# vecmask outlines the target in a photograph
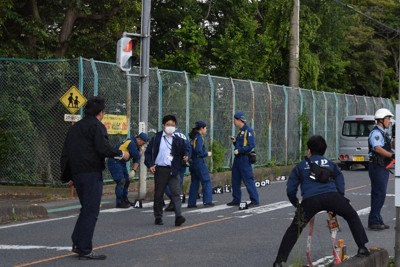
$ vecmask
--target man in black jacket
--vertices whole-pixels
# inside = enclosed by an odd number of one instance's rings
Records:
[[[175,134],[177,120],[175,116],[171,115],[167,115],[162,118],[163,131],[157,132],[148,145],[145,152],[145,164],[154,175],[154,207],[155,225],[163,225],[162,217],[163,213],[163,197],[167,184],[171,191],[171,200],[173,203],[175,210],[175,226],[180,226],[185,222],[185,218],[181,214],[181,190],[179,176],[179,172],[182,167],[182,162],[188,160],[188,152],[185,140]]]
[[[81,205],[81,210],[71,237],[73,242],[72,251],[79,254],[79,259],[88,259],[104,260],[107,256],[97,254],[92,251],[92,240],[95,227],[100,209],[100,205],[103,187],[103,181],[102,172],[105,168],[105,157],[111,157],[128,160],[130,155],[126,152],[113,148],[108,141],[107,131],[105,127],[101,122],[104,115],[105,102],[103,97],[94,97],[88,100],[85,109],[85,117],[70,128],[64,143],[61,158],[62,181],[67,182],[72,181],[76,189]]]

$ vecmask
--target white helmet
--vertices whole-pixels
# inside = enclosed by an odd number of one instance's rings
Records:
[[[378,109],[375,114],[375,120],[382,119],[383,119],[388,116],[391,117],[395,116],[389,111],[389,110],[385,108],[380,108],[382,109]]]

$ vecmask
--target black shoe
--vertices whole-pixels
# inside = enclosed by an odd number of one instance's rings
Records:
[[[283,267],[282,263],[280,262],[275,261],[273,264],[273,267]]]
[[[232,202],[227,203],[228,206],[239,206],[240,203],[236,203],[232,201]]]
[[[126,198],[127,199],[123,199],[122,202],[126,203],[132,206],[133,206],[133,203],[131,202]]]
[[[187,208],[197,208],[197,205],[188,205]]]
[[[72,248],[71,252],[72,251],[74,253],[78,254],[82,254],[80,250],[75,246],[77,245],[73,245]]]
[[[155,224],[158,225],[163,225],[164,224],[161,218],[156,218],[155,220]]]
[[[215,204],[211,202],[212,203],[207,203],[203,204],[205,208],[212,207],[216,206],[215,205]]]
[[[368,227],[370,230],[379,231],[384,230],[385,228],[385,226],[380,224],[370,224],[372,225],[368,225]]]
[[[165,211],[171,212],[176,210],[175,209],[174,206],[172,202],[168,203],[170,204],[165,208]]]
[[[92,251],[91,253],[85,255],[81,254],[79,255],[79,259],[82,260],[105,260],[106,258],[106,256],[104,255],[98,254]]]
[[[248,208],[255,207],[259,206],[259,203],[252,202],[248,204]]]
[[[370,253],[368,249],[364,246],[359,248],[356,256],[359,257],[365,257],[370,255]]]
[[[182,216],[178,216],[175,220],[175,226],[180,226],[187,220]]]
[[[391,227],[389,225],[383,224],[382,224],[384,227],[384,229],[389,229]]]
[[[122,203],[116,205],[116,208],[121,208],[125,209],[130,207],[132,206],[128,203],[124,201],[120,202]]]

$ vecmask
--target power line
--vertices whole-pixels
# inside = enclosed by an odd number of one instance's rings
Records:
[[[371,21],[380,26],[377,33],[383,37],[387,39],[393,39],[399,36],[400,36],[400,31],[389,26],[374,18],[373,18],[362,12],[350,5],[346,3],[344,3],[339,0],[334,0],[334,1],[343,6],[361,15]],[[375,24],[375,28],[377,28],[376,26]]]

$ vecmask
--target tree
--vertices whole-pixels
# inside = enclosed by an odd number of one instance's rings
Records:
[[[140,15],[140,10],[136,1],[120,0],[82,0],[62,1],[46,0],[42,1],[32,0],[17,1],[13,0],[7,0],[3,5],[2,11],[0,43],[0,52],[3,57],[21,57],[37,59],[50,58],[68,58],[82,56],[108,60],[115,60],[115,44],[121,35],[122,31],[128,31],[137,28]]]

